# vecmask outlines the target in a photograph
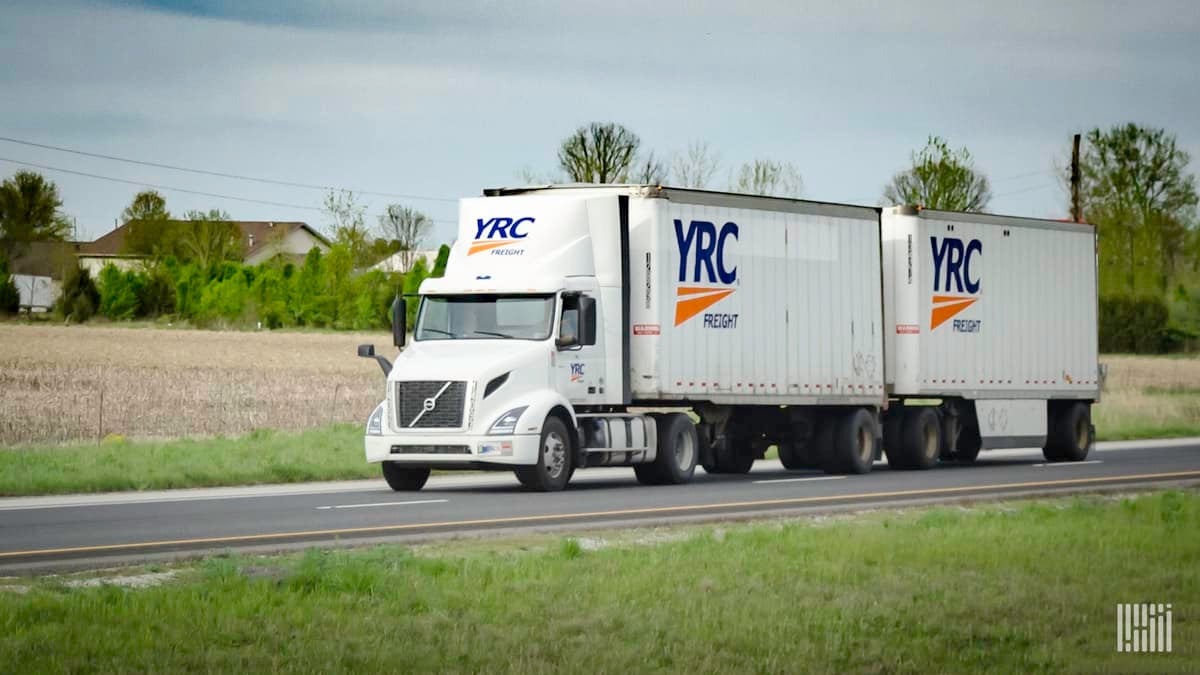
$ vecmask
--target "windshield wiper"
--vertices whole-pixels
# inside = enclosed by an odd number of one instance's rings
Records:
[[[423,327],[420,332],[433,332],[449,336],[453,338],[459,337],[454,333],[434,328],[427,327]]]
[[[472,333],[499,337],[509,339],[515,339],[514,336],[507,334],[498,332],[478,330],[476,330]]]

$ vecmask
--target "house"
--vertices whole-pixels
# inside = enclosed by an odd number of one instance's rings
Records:
[[[305,222],[251,221],[230,221],[240,229],[243,252],[242,263],[248,265],[256,265],[279,256],[299,264],[311,249],[316,247],[325,252],[330,249],[330,241]],[[130,254],[126,245],[126,238],[134,221],[129,221],[92,242],[82,244],[78,253],[79,263],[94,276],[98,275],[105,265],[112,264],[121,269],[130,269],[136,266],[145,258],[141,254]],[[170,224],[186,227],[191,221],[171,219]]]

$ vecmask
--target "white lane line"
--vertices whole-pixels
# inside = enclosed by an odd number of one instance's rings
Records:
[[[411,505],[438,503],[449,502],[445,499],[433,499],[431,500],[420,500],[392,502],[357,504],[331,505],[314,507],[318,510],[363,508],[392,506]]]
[[[1103,460],[1086,460],[1088,461],[1070,462],[1038,463],[1033,465],[1035,467],[1044,467],[1048,468],[1055,467],[1065,467],[1103,463]]]
[[[752,482],[757,484],[784,483],[810,481],[831,480],[844,479],[848,476],[840,475],[838,476],[822,476],[780,479],[775,479],[757,480]]]

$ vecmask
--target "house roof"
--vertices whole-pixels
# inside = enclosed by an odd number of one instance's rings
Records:
[[[244,257],[249,258],[267,245],[281,228],[286,232],[285,236],[299,230],[304,230],[324,245],[329,246],[330,242],[316,230],[304,222],[292,221],[231,221],[240,228],[245,249]],[[129,221],[91,242],[81,244],[79,255],[101,257],[118,256],[126,254],[125,241],[130,225],[139,221]],[[186,220],[170,220],[172,224],[186,224],[190,222]]]

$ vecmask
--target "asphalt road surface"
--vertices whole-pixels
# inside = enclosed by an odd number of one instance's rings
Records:
[[[382,480],[95,495],[0,499],[0,574],[106,566],[232,549],[254,551],[286,549],[318,543],[358,544],[374,541],[409,541],[449,536],[591,527],[612,528],[683,521],[754,517],[770,514],[889,507],[911,504],[1091,490],[1120,490],[1139,485],[1200,484],[1200,438],[1175,440],[1100,444],[1085,463],[1045,464],[1038,450],[985,451],[974,466],[945,465],[928,471],[891,471],[880,461],[869,475],[828,476],[816,471],[785,471],[776,461],[759,461],[748,476],[707,475],[700,469],[690,485],[649,487],[637,483],[630,468],[592,469],[577,472],[567,490],[559,493],[525,493],[509,472],[437,476],[419,493],[394,493]]]

